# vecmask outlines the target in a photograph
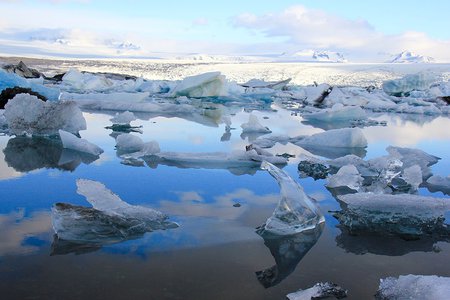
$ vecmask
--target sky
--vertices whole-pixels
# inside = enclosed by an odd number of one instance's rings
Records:
[[[450,17],[450,1],[436,0],[423,1],[409,0],[384,1],[316,0],[292,1],[288,0],[266,1],[238,1],[232,0],[216,2],[200,0],[182,1],[143,1],[139,0],[117,1],[93,0],[0,0],[0,53],[12,55],[90,57],[168,57],[193,53],[216,55],[276,55],[312,49],[342,52],[349,61],[378,62],[405,50],[432,57],[441,62],[450,62]]]

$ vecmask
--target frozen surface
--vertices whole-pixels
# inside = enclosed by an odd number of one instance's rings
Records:
[[[450,291],[450,278],[432,275],[425,276],[421,275],[413,275],[404,275],[397,278],[393,277],[388,277],[380,280],[379,289],[375,297],[378,300],[392,300],[396,299],[400,300],[407,299],[436,300],[445,300],[449,299]]]
[[[201,97],[224,96],[227,94],[226,83],[225,77],[219,72],[209,72],[203,74],[187,77],[175,86],[175,88],[170,92],[175,96]]]
[[[31,81],[19,76],[15,74],[5,72],[4,70],[0,69],[0,92],[7,88],[12,88],[16,86],[26,88],[30,88],[34,91],[42,95],[48,99],[54,101],[58,100],[60,94],[60,90],[56,88],[51,88],[47,87],[42,84]]]
[[[342,211],[337,214],[338,221],[351,232],[356,233],[368,233],[368,232],[380,234],[418,237],[425,235],[450,236],[448,214],[450,210],[450,200],[445,198],[437,198],[420,196],[407,194],[387,195],[381,195],[369,193],[358,193],[339,196],[339,200],[344,204]]]
[[[310,300],[326,298],[331,298],[331,297],[339,299],[346,298],[347,291],[342,288],[336,284],[328,282],[323,283],[318,283],[312,287],[305,290],[300,290],[294,293],[291,293],[286,296],[289,300]]]
[[[85,139],[79,138],[73,134],[63,130],[59,130],[59,135],[61,139],[64,148],[86,153],[91,154],[95,156],[97,156],[104,152],[101,148],[96,145],[91,143]]]
[[[67,101],[57,102],[44,102],[33,96],[26,94],[18,94],[6,104],[4,115],[8,124],[10,133],[18,135],[27,134],[46,135],[57,134],[59,129],[73,133],[78,133],[78,131],[86,129],[86,122],[80,110],[74,102]]]
[[[277,207],[270,218],[266,222],[263,226],[263,229],[268,232],[279,235],[287,235],[301,232],[307,230],[312,229],[325,220],[319,209],[313,201],[306,195],[301,186],[290,177],[287,173],[271,164],[265,161],[261,164],[261,168],[268,171],[272,177],[276,179],[280,187],[280,199]]]
[[[177,224],[167,221],[167,216],[160,212],[147,207],[132,205],[125,202],[99,182],[83,179],[77,180],[77,192],[85,197],[92,206],[91,208],[62,203],[55,204],[52,208],[52,222],[54,230],[59,239],[73,241],[98,243],[107,242],[114,242],[129,239],[157,229],[165,229],[177,227]]]

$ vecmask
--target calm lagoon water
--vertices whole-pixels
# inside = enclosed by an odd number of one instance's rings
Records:
[[[342,231],[329,211],[339,210],[339,204],[324,186],[325,181],[299,177],[297,169],[298,159],[293,157],[284,169],[303,186],[307,194],[317,200],[326,218],[324,229],[283,239],[265,240],[254,231],[272,214],[279,198],[279,186],[269,174],[262,170],[190,168],[160,164],[148,164],[139,167],[122,164],[116,153],[114,136],[109,128],[111,113],[84,112],[89,128],[80,135],[106,150],[99,159],[93,162],[62,149],[55,140],[0,136],[0,257],[0,299],[285,299],[286,294],[322,281],[332,281],[349,290],[349,299],[372,299],[377,289],[380,278],[405,274],[431,274],[449,276],[450,246],[448,242],[425,239],[410,241],[387,237],[351,236]],[[147,233],[139,238],[114,244],[76,245],[55,239],[51,223],[51,206],[58,202],[89,206],[86,200],[75,192],[78,177],[100,181],[127,202],[159,209],[180,224],[179,228]],[[253,137],[241,136],[240,124],[248,121],[248,112],[238,107],[233,115],[231,136],[225,136],[224,124],[217,125],[213,119],[143,115],[133,125],[142,125],[143,134],[135,133],[145,141],[157,140],[162,151],[193,152],[231,151],[244,148]],[[363,128],[369,143],[365,157],[372,158],[386,154],[385,148],[390,145],[418,148],[443,159],[432,167],[433,173],[448,177],[450,161],[450,119],[445,117],[428,117],[408,115],[377,115],[372,118],[387,121],[388,126]],[[277,133],[293,136],[316,133],[323,130],[302,123],[302,118],[273,104],[270,110],[254,111],[261,123]],[[306,152],[298,146],[277,144],[270,152],[299,155]],[[446,198],[441,192],[433,193],[422,187],[419,194]]]

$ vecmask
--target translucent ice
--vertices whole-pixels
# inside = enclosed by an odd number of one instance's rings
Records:
[[[421,275],[410,275],[399,276],[398,278],[390,277],[380,280],[379,288],[375,297],[378,300],[410,299],[431,300],[445,300],[449,299],[450,291],[450,277],[443,277],[432,275],[425,276]]]
[[[417,190],[419,186],[423,181],[422,170],[421,172],[421,167],[417,165],[414,165],[403,170],[402,174],[402,178],[405,182],[411,186],[412,190]]]
[[[362,185],[363,179],[356,167],[353,165],[346,165],[341,167],[337,173],[329,178],[328,181],[327,187],[332,188],[347,187],[353,190],[358,191]]]
[[[86,122],[80,110],[74,102],[67,101],[59,102],[43,102],[36,97],[28,94],[18,94],[6,104],[4,115],[7,121],[10,132],[17,135],[26,134],[46,135],[57,134],[59,129],[74,133],[78,133],[78,131],[86,129]]]
[[[336,284],[328,282],[323,283],[321,282],[308,289],[304,290],[300,290],[296,292],[288,294],[286,297],[290,300],[310,300],[328,298],[332,297],[338,299],[346,298],[347,294],[346,290]]]
[[[323,216],[319,209],[305,193],[303,190],[287,173],[268,162],[264,161],[261,165],[261,168],[268,171],[277,181],[280,187],[280,193],[281,197],[277,207],[270,218],[266,222],[263,226],[263,229],[268,232],[279,235],[287,235],[301,232],[315,227],[319,224],[325,221]]]
[[[259,120],[258,119],[255,115],[250,114],[249,116],[249,120],[247,123],[243,123],[241,126],[243,134],[244,133],[271,133],[272,131],[268,128],[260,124]]]
[[[68,132],[63,130],[59,130],[59,134],[64,148],[86,153],[91,154],[95,156],[97,156],[104,152],[101,148],[96,145],[91,143],[85,139],[79,138],[71,133]]]
[[[370,232],[384,235],[395,235],[409,237],[418,237],[425,235],[448,236],[450,232],[449,228],[450,220],[446,219],[450,210],[450,199],[442,198],[436,198],[405,194],[392,195],[365,193],[359,193],[339,196],[339,200],[344,204],[343,210],[336,215],[340,223],[344,226],[352,233],[365,233]]]
[[[225,77],[219,72],[209,72],[203,74],[187,77],[175,86],[175,88],[170,92],[175,96],[201,97],[226,96],[226,85],[225,87],[226,82]]]
[[[177,227],[177,224],[167,220],[167,216],[160,212],[147,207],[131,205],[125,202],[99,182],[84,179],[80,179],[76,181],[78,187],[77,192],[86,197],[86,199],[94,208],[90,208],[62,203],[55,204],[52,208],[52,222],[54,230],[60,239],[81,242],[102,243],[115,242],[132,238],[139,236],[147,232],[159,229],[165,229]]]
[[[357,106],[344,106],[340,103],[336,103],[331,109],[324,109],[319,112],[306,114],[302,114],[302,117],[308,120],[326,122],[339,122],[353,120],[361,120],[367,118],[365,111],[361,107]]]
[[[112,118],[109,120],[114,123],[113,124],[128,125],[133,121],[137,119],[135,115],[132,112],[126,111],[122,113],[118,113]]]

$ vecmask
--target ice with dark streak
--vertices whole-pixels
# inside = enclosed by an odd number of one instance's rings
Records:
[[[268,171],[272,177],[276,179],[280,187],[280,193],[281,197],[277,206],[272,215],[265,223],[262,227],[263,230],[278,235],[288,235],[297,233],[314,228],[319,224],[326,220],[315,203],[306,195],[301,186],[290,177],[287,173],[266,161],[262,161],[261,168]]]
[[[115,194],[104,186],[102,183],[85,179],[79,179],[77,182],[77,192],[85,197],[92,207],[75,206],[67,203],[56,203],[52,208],[52,222],[54,230],[59,239],[72,241],[103,244],[117,242],[138,237],[148,232],[160,229],[167,229],[179,227],[176,223],[168,221],[168,217],[164,214],[151,208],[135,205],[131,205],[121,199]]]

